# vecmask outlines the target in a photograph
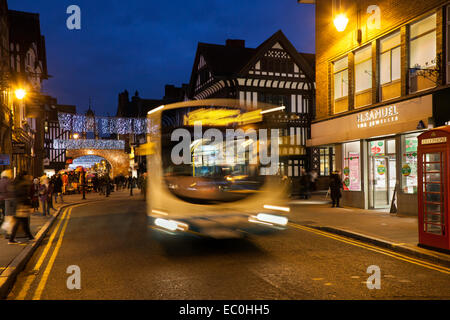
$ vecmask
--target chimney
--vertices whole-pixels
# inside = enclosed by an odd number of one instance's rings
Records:
[[[227,39],[226,42],[226,46],[228,47],[241,48],[245,48],[245,40],[235,39]]]

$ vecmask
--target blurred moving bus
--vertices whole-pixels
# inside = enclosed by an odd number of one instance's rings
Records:
[[[154,228],[173,234],[184,233],[215,238],[234,238],[252,234],[265,234],[285,229],[288,222],[286,215],[289,211],[287,205],[287,186],[284,179],[278,175],[278,130],[270,127],[265,118],[279,114],[285,108],[261,103],[257,107],[244,104],[240,101],[224,99],[214,99],[183,102],[159,107],[150,111],[148,115],[148,124],[147,145],[152,145],[152,151],[147,156],[147,206],[149,222]]]

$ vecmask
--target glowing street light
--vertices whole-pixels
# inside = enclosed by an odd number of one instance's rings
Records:
[[[334,20],[334,24],[338,32],[341,32],[345,30],[347,25],[349,21],[345,14],[341,13],[336,16]]]
[[[76,132],[73,136],[74,139],[78,139],[79,138],[79,134],[77,133]]]
[[[17,89],[15,92],[15,94],[16,98],[20,100],[24,99],[24,98],[26,95],[26,91],[23,89]]]

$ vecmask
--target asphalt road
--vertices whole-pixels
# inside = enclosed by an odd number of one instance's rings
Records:
[[[148,227],[145,211],[145,203],[136,197],[132,200],[113,194],[109,200],[91,203],[68,210],[65,216],[61,215],[18,279],[8,299],[94,299],[165,299],[197,299],[201,300],[220,299],[232,300],[261,299],[450,299],[450,274],[407,261],[318,233],[293,225],[283,232],[267,236],[252,236],[246,239],[228,240],[212,240],[170,236]],[[366,283],[368,277],[367,268],[372,265],[380,266],[381,274],[381,290],[368,290]],[[79,266],[81,276],[81,289],[68,290],[67,283],[69,266]]]

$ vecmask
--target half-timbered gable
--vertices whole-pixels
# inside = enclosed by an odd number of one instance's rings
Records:
[[[314,92],[315,88],[314,77],[315,56],[311,54],[299,53],[280,30],[256,48],[245,48],[245,40],[227,40],[225,45],[199,43],[190,82],[190,99],[225,98],[233,98],[256,108],[258,101],[286,107],[284,114],[272,119],[282,131],[284,137],[280,146],[281,166],[280,171],[287,175],[294,177],[300,175],[301,168],[308,168],[308,152],[306,146],[306,141],[310,134],[310,124],[314,114]]]

